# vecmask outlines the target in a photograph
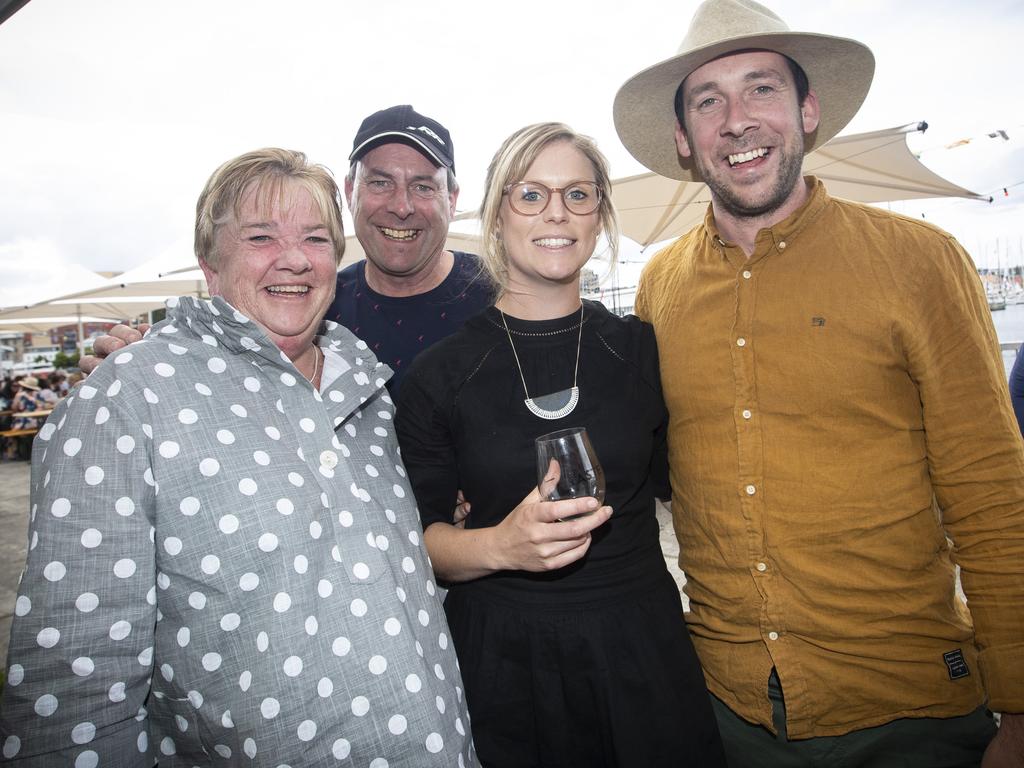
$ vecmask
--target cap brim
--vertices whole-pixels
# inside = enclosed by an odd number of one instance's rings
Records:
[[[859,109],[867,95],[874,74],[874,56],[866,46],[854,40],[811,33],[777,32],[760,35],[747,35],[725,40],[670,58],[643,71],[626,81],[617,93],[614,104],[614,123],[620,139],[629,152],[646,167],[660,175],[686,181],[701,181],[691,161],[680,157],[676,151],[674,97],[682,80],[703,64],[727,54],[750,49],[770,50],[790,57],[803,68],[820,105],[820,118],[817,130],[806,137],[805,145],[807,153],[830,140],[846,126]]]

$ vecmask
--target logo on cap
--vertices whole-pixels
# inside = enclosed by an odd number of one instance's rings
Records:
[[[406,130],[422,132],[433,138],[437,142],[443,146],[447,146],[438,134],[426,126],[407,126]]]

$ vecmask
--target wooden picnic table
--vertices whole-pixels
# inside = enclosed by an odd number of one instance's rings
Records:
[[[6,444],[9,440],[17,442],[15,453],[17,458],[26,459],[30,457],[32,440],[38,432],[37,426],[30,428],[14,428],[0,431],[0,459],[6,454]],[[44,420],[53,413],[53,408],[35,410],[11,412],[12,418],[27,418]]]
[[[45,419],[53,413],[54,409],[55,408],[41,409],[33,411],[21,411],[14,415],[15,418],[32,418]]]
[[[33,411],[20,411],[6,410],[0,411],[0,417],[9,416],[13,418],[44,418],[44,419],[53,413],[54,408],[40,409]]]

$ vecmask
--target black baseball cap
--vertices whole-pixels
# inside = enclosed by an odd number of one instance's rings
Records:
[[[415,111],[411,105],[398,105],[377,112],[364,119],[356,135],[349,161],[354,163],[372,149],[383,144],[395,142],[408,144],[419,151],[439,166],[446,167],[454,173],[454,148],[448,130],[438,122]]]

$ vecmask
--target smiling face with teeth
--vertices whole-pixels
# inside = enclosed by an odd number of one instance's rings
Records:
[[[265,330],[272,341],[294,362],[313,353],[312,343],[326,310],[333,298],[336,284],[336,265],[334,245],[320,209],[307,189],[295,181],[282,181],[279,192],[251,188],[243,195],[237,219],[233,216],[218,226],[215,235],[216,269],[203,259],[200,263],[207,279],[211,295],[219,295]]]
[[[371,287],[389,295],[408,295],[425,292],[441,283],[451,266],[442,259],[449,223],[455,211],[458,189],[448,189],[447,169],[436,166],[418,150],[401,143],[387,143],[374,148],[360,158],[353,178],[346,179],[345,192],[354,223],[355,233],[367,256],[366,275]],[[417,187],[431,188],[436,193],[427,200],[414,192]]]
[[[498,228],[508,260],[508,278],[507,293],[540,297],[562,291],[566,285],[576,286],[581,269],[593,254],[602,227],[598,210],[583,216],[568,211],[560,194],[554,194],[541,214],[523,215],[513,211],[505,195],[498,216]],[[538,182],[550,188],[564,188],[576,181],[594,181],[596,177],[595,167],[584,153],[567,141],[558,140],[548,144],[537,156],[520,181]],[[578,289],[574,295],[578,307]]]
[[[716,220],[757,220],[765,227],[780,221],[798,208],[806,197],[806,186],[800,182],[806,134],[813,133],[818,123],[817,96],[811,90],[802,105],[797,103],[797,89],[792,73],[783,55],[769,51],[744,51],[715,59],[692,72],[683,83],[683,104],[686,128],[676,127],[677,150],[684,157],[692,157],[701,176],[711,191]]]

